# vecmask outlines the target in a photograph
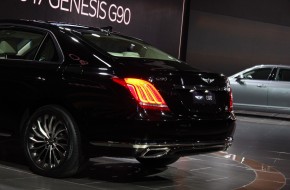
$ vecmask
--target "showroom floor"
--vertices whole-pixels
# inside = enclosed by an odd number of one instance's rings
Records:
[[[238,116],[237,127],[235,135],[235,142],[228,152],[221,152],[210,154],[187,157],[183,157],[176,163],[164,168],[153,169],[142,167],[138,162],[133,159],[115,158],[104,157],[91,159],[89,168],[80,175],[72,178],[59,179],[55,179],[43,177],[31,173],[25,164],[22,154],[10,142],[0,141],[0,190],[21,190],[25,189],[34,190],[56,190],[60,189],[79,190],[95,189],[106,190],[114,189],[123,190],[169,190],[214,189],[222,190],[233,189],[249,190],[254,189],[272,190],[277,189],[290,189],[290,145],[289,141],[290,127],[290,121],[281,119],[268,119],[256,117],[252,117]]]

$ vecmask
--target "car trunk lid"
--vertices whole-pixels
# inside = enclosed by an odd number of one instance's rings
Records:
[[[138,76],[142,76],[156,87],[164,99],[171,111],[179,115],[194,117],[201,117],[211,115],[214,117],[218,117],[230,111],[230,90],[227,78],[223,74],[219,74],[207,72],[202,72],[195,69],[186,64],[177,62],[148,61],[141,64],[126,64],[126,76],[132,76],[136,75],[136,71],[138,71]],[[134,71],[134,75],[130,75],[130,71]]]

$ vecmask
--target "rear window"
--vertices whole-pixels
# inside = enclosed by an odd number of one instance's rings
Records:
[[[40,44],[44,38],[45,35],[41,33],[11,29],[0,29],[0,58],[9,59],[9,58],[16,59],[20,59],[33,60],[38,48]]]
[[[106,52],[112,56],[117,57],[124,57],[148,59],[153,59],[164,60],[177,61],[177,59],[162,51],[140,40],[136,40],[131,38],[126,38],[118,35],[103,33],[105,32],[93,31],[79,31],[81,32],[76,32],[77,35],[87,42],[91,44],[99,49],[101,49]]]

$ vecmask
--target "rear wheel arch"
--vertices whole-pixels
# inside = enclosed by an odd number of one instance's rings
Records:
[[[79,129],[82,141],[83,148],[85,151],[85,148],[88,143],[86,138],[86,132],[87,134],[86,127],[86,120],[84,116],[82,114],[76,107],[72,106],[72,103],[60,100],[56,100],[50,99],[52,100],[45,99],[47,100],[42,100],[36,101],[30,104],[23,109],[22,113],[19,119],[20,123],[19,121],[18,129],[15,130],[17,136],[21,137],[24,132],[25,128],[26,125],[29,119],[34,112],[41,107],[50,105],[57,106],[63,109],[67,110],[74,120],[79,127]]]
[[[28,121],[28,120],[35,111],[41,107],[49,105],[58,106],[68,111],[72,116],[78,125],[82,125],[84,123],[82,117],[80,116],[81,114],[75,107],[71,106],[72,104],[68,102],[60,100],[51,99],[48,99],[44,100],[39,100],[32,103],[32,102],[24,108],[20,118],[19,133],[22,134],[23,130],[23,129]]]

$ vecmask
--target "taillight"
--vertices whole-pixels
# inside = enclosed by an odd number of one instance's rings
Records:
[[[229,106],[229,112],[233,111],[233,97],[232,90],[230,87],[229,97],[230,95]]]
[[[232,90],[230,85],[230,81],[228,79],[227,81],[227,90],[229,93],[229,106],[228,104],[229,108],[228,111],[231,112],[233,111],[233,97]]]
[[[117,78],[113,78],[114,81],[122,85],[127,87],[132,95],[143,109],[151,109],[169,111],[169,109],[166,103],[158,91],[154,86],[154,85],[147,81],[141,79],[131,78],[125,78],[124,80]]]

